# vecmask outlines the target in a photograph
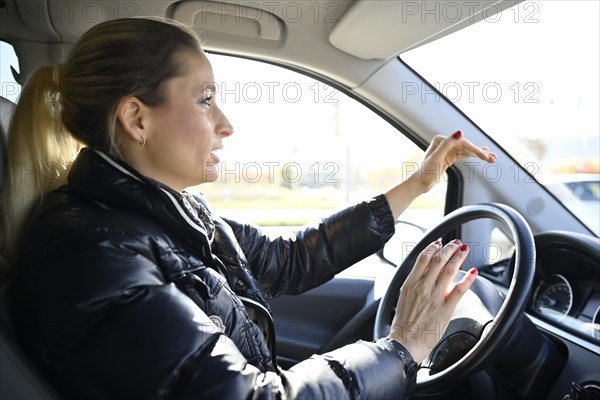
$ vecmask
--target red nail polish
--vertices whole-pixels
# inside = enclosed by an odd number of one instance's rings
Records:
[[[476,268],[472,268],[469,273],[472,275],[474,275],[478,274],[478,270]]]
[[[460,130],[456,131],[456,132],[452,134],[452,137],[456,140],[460,139],[462,135],[462,131]]]
[[[461,245],[462,243],[463,242],[459,239],[455,239],[453,242],[454,244]]]
[[[460,251],[464,251],[463,252],[467,250],[468,249],[468,245],[464,244],[460,247]]]

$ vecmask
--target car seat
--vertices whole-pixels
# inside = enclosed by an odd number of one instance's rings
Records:
[[[0,253],[0,400],[60,399],[60,397],[26,354],[19,344],[14,326],[10,304],[11,298],[10,294],[11,288],[12,276],[1,272],[6,270],[1,263],[5,262]],[[0,191],[2,188],[4,172],[7,168],[6,162],[6,146],[8,135],[8,125],[15,105],[10,100],[0,97],[0,114],[1,120],[0,131]],[[0,243],[0,249],[4,246]]]

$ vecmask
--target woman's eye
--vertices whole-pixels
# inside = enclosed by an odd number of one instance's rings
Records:
[[[206,106],[211,106],[211,100],[213,99],[213,95],[210,95],[198,101],[199,104],[208,105]]]

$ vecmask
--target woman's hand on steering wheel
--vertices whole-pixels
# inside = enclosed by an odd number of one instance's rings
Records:
[[[426,357],[441,338],[459,301],[472,285],[478,273],[476,269],[471,269],[460,282],[454,284],[453,280],[469,252],[469,247],[458,239],[443,246],[440,240],[428,245],[419,255],[413,269],[403,284],[392,323],[389,337],[403,344],[411,354],[416,362],[420,363]]]

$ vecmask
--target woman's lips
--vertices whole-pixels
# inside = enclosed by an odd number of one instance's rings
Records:
[[[220,158],[217,153],[219,151],[223,149],[221,148],[216,148],[218,149],[213,149],[210,153],[211,157],[212,156],[216,163],[220,163]]]

